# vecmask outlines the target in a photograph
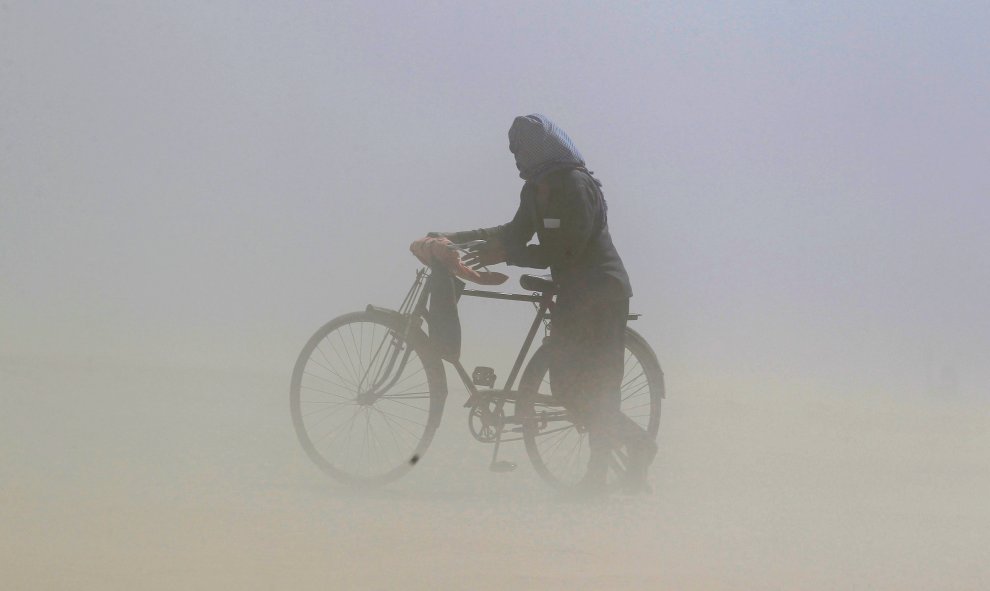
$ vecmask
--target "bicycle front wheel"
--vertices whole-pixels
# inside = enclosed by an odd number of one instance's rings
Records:
[[[537,350],[528,364],[520,382],[520,398],[516,409],[523,423],[523,437],[528,455],[536,471],[543,479],[556,488],[568,488],[578,483],[587,471],[590,449],[587,430],[583,425],[578,424],[551,391],[549,376],[550,349],[546,345]],[[656,439],[659,428],[661,400],[664,396],[663,372],[652,349],[641,335],[627,327],[624,357],[624,373],[621,384],[621,410],[647,432],[652,439]],[[613,486],[624,474],[627,455],[621,450],[615,450],[609,464],[608,481]]]
[[[429,343],[418,329],[406,330],[404,319],[385,317],[367,312],[356,312],[339,317],[319,329],[307,343],[298,358],[293,372],[290,390],[290,408],[294,427],[300,443],[312,461],[329,475],[350,485],[371,486],[384,484],[400,477],[422,458],[439,424],[445,396],[445,381],[441,363],[429,348]]]

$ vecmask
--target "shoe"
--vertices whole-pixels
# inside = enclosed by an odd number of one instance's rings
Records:
[[[632,495],[647,494],[652,494],[653,490],[647,480],[648,470],[658,452],[658,446],[654,441],[647,439],[629,451],[629,463],[625,474],[620,483],[620,488],[623,493]]]

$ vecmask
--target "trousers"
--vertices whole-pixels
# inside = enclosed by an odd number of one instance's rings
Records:
[[[579,424],[587,428],[591,450],[588,475],[592,478],[604,478],[610,452],[625,444],[629,450],[649,439],[646,431],[621,411],[621,388],[624,371],[625,335],[630,299],[612,290],[576,290],[559,293],[551,315],[551,336],[550,384],[552,392]]]

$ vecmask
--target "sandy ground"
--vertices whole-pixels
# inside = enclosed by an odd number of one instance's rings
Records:
[[[7,358],[0,360],[0,588],[12,589],[990,589],[990,415],[987,402],[902,399],[881,392],[869,397],[812,392],[788,385],[679,384],[664,407],[654,495],[588,505],[558,504],[527,464],[522,446],[507,450],[521,468],[510,475],[487,472],[488,449],[468,438],[464,410],[452,403],[429,454],[406,478],[383,490],[358,495],[336,486],[310,464],[294,439],[287,408],[288,375],[247,375],[230,372]]]

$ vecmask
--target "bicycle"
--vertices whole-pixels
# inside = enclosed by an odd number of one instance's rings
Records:
[[[364,310],[339,316],[318,329],[302,349],[293,371],[290,388],[290,409],[297,438],[311,460],[328,475],[346,484],[358,486],[382,485],[400,478],[424,456],[439,425],[449,391],[441,357],[422,328],[429,325],[427,302],[432,276],[428,267],[419,270],[398,311],[369,305]],[[477,441],[493,445],[490,469],[499,473],[516,469],[515,463],[497,459],[502,444],[521,440],[537,473],[553,487],[564,488],[576,484],[586,471],[589,448],[586,427],[574,421],[552,393],[548,375],[555,284],[548,278],[524,274],[519,282],[529,295],[463,288],[459,296],[530,302],[537,311],[503,388],[495,388],[496,375],[492,367],[476,367],[470,377],[459,360],[450,361],[467,390],[468,428]],[[657,439],[661,401],[665,397],[664,378],[658,359],[644,337],[627,327],[624,374],[622,382],[622,410]],[[627,457],[621,449],[612,452],[608,481],[613,486],[622,476]],[[512,389],[541,325],[545,337],[522,371],[518,389]],[[451,245],[463,251],[470,245]],[[641,315],[629,314],[630,321]]]

